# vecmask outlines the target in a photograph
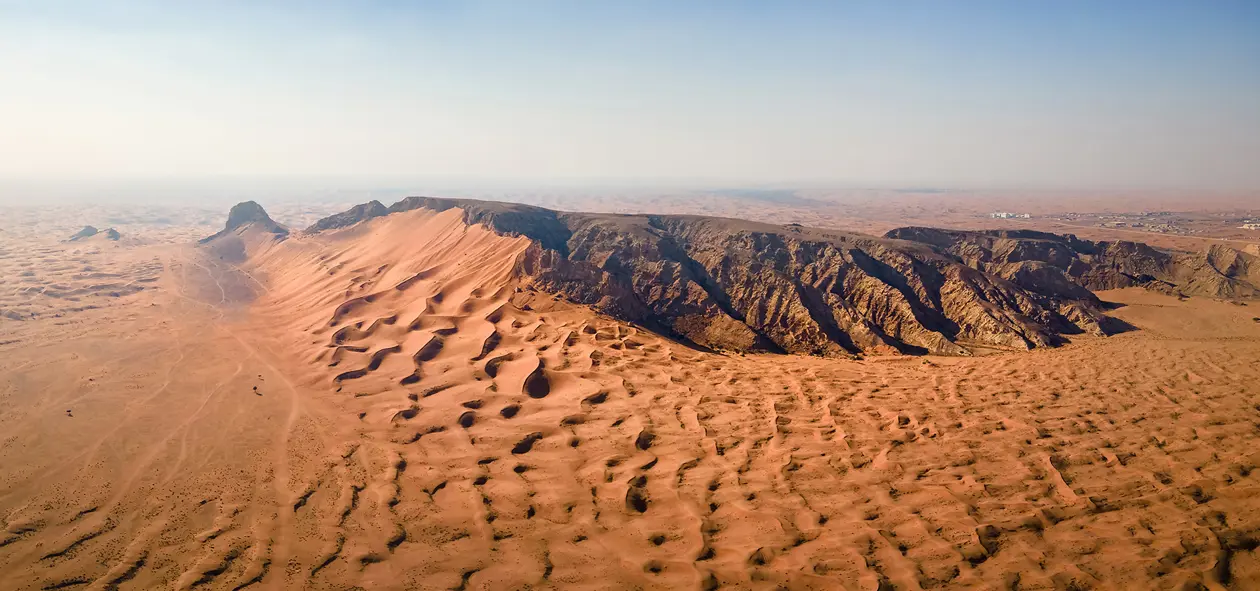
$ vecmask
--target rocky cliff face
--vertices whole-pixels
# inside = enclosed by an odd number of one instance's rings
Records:
[[[886,237],[928,244],[940,253],[972,268],[1007,279],[1026,289],[1066,293],[1070,290],[1100,290],[1139,286],[1168,293],[1223,298],[1252,298],[1260,295],[1260,257],[1219,244],[1202,253],[1175,253],[1158,250],[1145,244],[1127,241],[1097,242],[1033,231],[1002,231],[968,232],[912,227],[890,231]]]
[[[826,355],[865,352],[923,352],[967,355],[975,347],[1027,348],[1057,344],[1064,334],[1108,334],[1114,326],[1100,311],[1100,302],[1085,289],[1032,291],[940,255],[932,249],[912,243],[798,228],[782,228],[733,220],[680,216],[601,216],[561,214],[572,231],[564,263],[541,252],[537,262],[526,260],[523,271],[538,287],[646,324],[663,326],[667,331],[707,347],[738,350],[773,350]]]

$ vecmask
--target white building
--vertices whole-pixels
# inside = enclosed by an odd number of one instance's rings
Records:
[[[1022,218],[1026,219],[1032,217],[1027,213],[996,212],[990,214],[990,217],[996,219],[1007,219]]]
[[[1255,230],[1260,230],[1260,222],[1249,222],[1244,223],[1241,227],[1242,229]]]

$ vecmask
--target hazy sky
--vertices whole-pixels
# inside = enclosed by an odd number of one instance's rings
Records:
[[[280,2],[0,0],[0,179],[246,176],[459,177],[487,179],[698,180],[727,183],[838,183],[870,186],[1260,188],[1260,1],[1091,1],[753,2],[729,1]]]

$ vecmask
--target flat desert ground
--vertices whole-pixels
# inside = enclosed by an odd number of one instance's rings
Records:
[[[62,242],[74,229],[26,211],[0,227],[0,589],[1020,589],[1258,589],[1260,578],[1260,306],[1125,290],[1099,294],[1136,330],[1109,337],[1076,337],[1064,347],[963,358],[895,356],[849,359],[704,353],[569,303],[512,288],[508,267],[526,243],[461,224],[457,212],[395,215],[343,230],[324,242],[296,236],[242,264],[191,243],[223,220],[122,225],[123,239]]]

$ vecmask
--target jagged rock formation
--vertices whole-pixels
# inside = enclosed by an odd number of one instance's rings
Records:
[[[609,215],[559,212],[526,205],[410,196],[388,208],[390,213],[425,208],[440,211],[460,207],[468,224],[482,224],[501,233],[527,236],[535,241],[517,264],[522,285],[586,304],[614,316],[705,347],[742,351],[775,351],[829,355],[874,352],[968,354],[978,347],[1025,349],[1062,343],[1064,334],[1109,334],[1123,327],[1102,313],[1103,304],[1089,291],[1069,281],[1025,286],[965,264],[929,245],[871,236],[694,216]],[[380,214],[377,207],[368,204],[317,223],[312,229],[336,228]]]
[[[366,203],[355,206],[348,210],[322,219],[307,228],[305,232],[316,232],[349,226],[376,217],[382,216],[389,213],[389,209],[376,199]]]
[[[74,242],[86,238],[94,236],[100,231],[93,226],[88,225],[83,227],[80,231],[71,236],[68,240]]]
[[[886,237],[913,241],[931,245],[939,252],[975,269],[1004,278],[1027,289],[1050,289],[1065,293],[1072,289],[1100,290],[1139,286],[1168,293],[1225,298],[1252,298],[1260,295],[1260,256],[1218,244],[1201,253],[1176,253],[1159,250],[1142,243],[1128,241],[1098,242],[1036,231],[998,231],[970,232],[911,227],[890,231]]]
[[[1027,348],[1057,344],[1063,334],[1111,332],[1111,325],[1100,311],[1100,302],[1088,292],[1032,292],[957,263],[920,246],[861,236],[709,218],[677,216],[565,216],[573,232],[566,261],[558,260],[559,251],[531,251],[537,258],[524,261],[524,272],[538,286],[642,323],[662,325],[670,332],[707,347],[741,350],[774,350],[825,355],[868,351],[967,354],[975,346]]]
[[[257,203],[253,201],[239,203],[231,208],[224,229],[219,232],[200,241],[202,243],[208,243],[247,227],[255,228],[268,233],[279,236],[288,236],[288,229],[272,220],[263,208]]]

